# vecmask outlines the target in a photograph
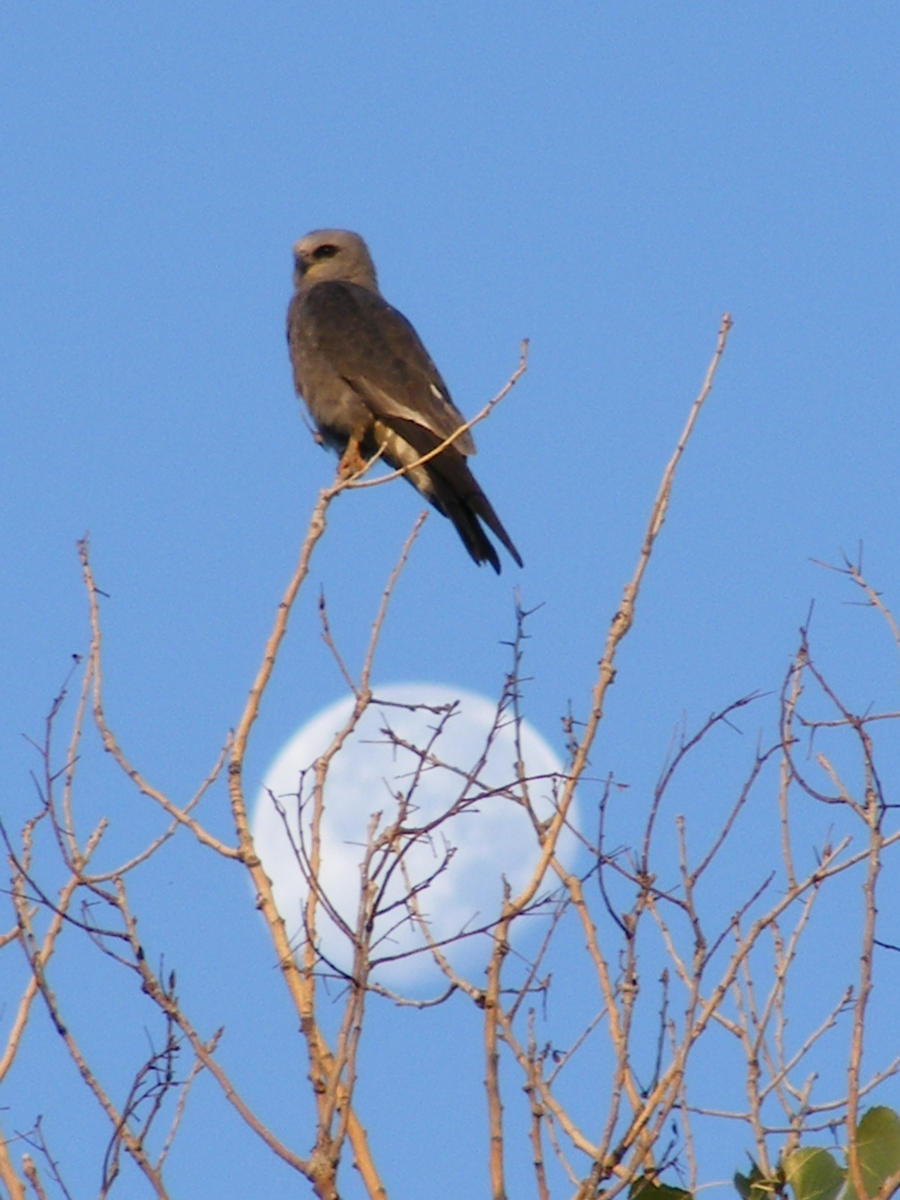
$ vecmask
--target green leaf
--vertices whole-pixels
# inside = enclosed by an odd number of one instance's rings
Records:
[[[750,1194],[750,1181],[748,1177],[736,1171],[733,1177],[734,1184],[741,1200],[749,1200]]]
[[[875,1195],[886,1178],[900,1170],[900,1118],[895,1111],[885,1106],[869,1109],[860,1120],[855,1140],[867,1199]],[[846,1200],[859,1200],[848,1170],[848,1181]]]
[[[629,1190],[630,1200],[692,1200],[692,1193],[684,1189],[661,1183],[649,1176],[642,1176],[634,1181]]]
[[[734,1184],[742,1200],[763,1200],[774,1193],[775,1189],[774,1182],[766,1179],[756,1163],[751,1158],[751,1169],[748,1175],[744,1175],[738,1172],[734,1173],[733,1180]]]
[[[792,1189],[795,1200],[836,1200],[845,1180],[845,1172],[828,1151],[820,1147],[807,1147],[798,1149],[785,1157],[783,1164],[785,1179]]]

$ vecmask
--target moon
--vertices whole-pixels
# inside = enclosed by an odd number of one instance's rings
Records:
[[[409,990],[441,981],[420,922],[411,918],[404,897],[412,884],[432,939],[451,942],[442,948],[455,969],[463,971],[486,956],[488,933],[478,931],[498,918],[506,881],[514,896],[531,876],[540,855],[533,820],[523,803],[516,765],[520,756],[534,818],[543,822],[555,813],[554,797],[565,778],[558,755],[531,725],[522,721],[517,732],[512,712],[506,709],[498,720],[496,704],[479,695],[453,686],[418,682],[383,686],[331,761],[324,786],[321,828],[321,859],[315,942],[323,957],[323,969],[350,970],[363,890],[379,897],[372,927],[372,978],[388,987]],[[289,739],[266,773],[255,802],[251,831],[264,867],[272,882],[276,904],[298,953],[307,941],[303,913],[308,886],[316,762],[351,718],[354,697],[346,697],[323,710]],[[557,856],[570,862],[577,848],[575,834],[565,830]],[[573,804],[568,825],[578,827]],[[544,894],[556,877],[548,876]]]

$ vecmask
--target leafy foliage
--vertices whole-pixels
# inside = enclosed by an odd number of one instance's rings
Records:
[[[886,1200],[900,1189],[900,1116],[888,1106],[877,1106],[867,1111],[858,1124],[852,1147],[848,1148],[846,1166],[841,1166],[831,1151],[821,1146],[798,1147],[785,1155],[773,1177],[767,1178],[754,1161],[747,1176],[736,1172],[734,1182],[741,1200],[763,1200],[765,1196],[784,1195],[786,1185],[795,1200],[861,1200],[854,1184],[850,1163],[850,1148],[855,1152],[865,1190],[863,1200],[872,1200],[879,1196]],[[881,1189],[890,1181],[886,1193]]]

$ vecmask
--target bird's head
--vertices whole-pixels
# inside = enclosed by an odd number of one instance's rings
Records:
[[[368,247],[359,235],[351,231],[336,229],[326,229],[310,232],[294,244],[295,265],[294,280],[295,288],[308,287],[318,282],[338,280],[352,282],[374,291],[378,290],[375,268]]]

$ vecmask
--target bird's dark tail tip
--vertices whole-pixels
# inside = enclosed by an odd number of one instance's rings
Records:
[[[523,561],[517,549],[484,494],[479,491],[477,496],[473,495],[460,502],[447,507],[447,512],[471,557],[479,565],[485,562],[489,563],[497,574],[501,574],[501,563],[496,549],[480,523],[480,517],[505,547],[519,567],[523,567]]]
[[[523,567],[523,560],[508,533],[469,469],[463,456],[448,451],[436,459],[429,476],[434,492],[429,498],[453,523],[470,555],[477,564],[488,562],[498,575],[502,571],[497,551],[485,532],[481,522],[497,537],[519,567]]]

